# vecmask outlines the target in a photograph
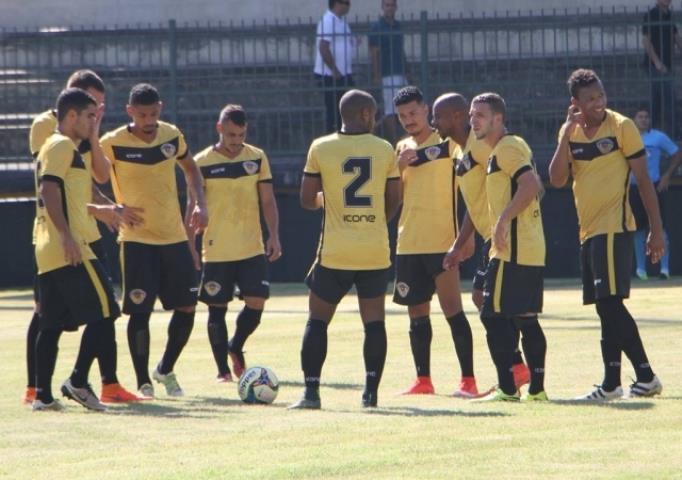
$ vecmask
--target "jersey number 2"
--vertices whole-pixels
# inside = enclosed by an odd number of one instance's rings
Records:
[[[367,157],[351,157],[344,162],[342,168],[344,174],[354,173],[355,177],[344,189],[344,202],[346,207],[368,207],[372,206],[372,199],[371,195],[357,195],[358,190],[371,178],[371,159]]]

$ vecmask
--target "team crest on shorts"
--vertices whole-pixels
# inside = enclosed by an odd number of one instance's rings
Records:
[[[248,175],[252,175],[258,172],[259,167],[258,163],[257,163],[253,161],[246,161],[244,162],[243,163],[243,167],[246,172]]]
[[[597,147],[602,154],[605,155],[611,152],[615,149],[615,144],[612,140],[608,138],[604,138],[604,139],[599,140],[596,144]]]
[[[130,290],[129,297],[130,299],[134,304],[139,305],[143,303],[146,298],[147,294],[144,290],[140,289],[135,289],[131,291]]]
[[[218,294],[221,290],[222,289],[221,285],[217,282],[213,281],[208,282],[204,284],[204,289],[207,293],[210,296],[214,296]]]
[[[396,289],[399,295],[403,298],[405,298],[408,294],[410,290],[410,286],[403,282],[398,282],[396,285]]]
[[[438,159],[441,153],[441,150],[440,146],[435,145],[437,146],[433,146],[426,148],[424,152],[428,160],[432,161]]]
[[[166,158],[169,158],[175,155],[177,150],[175,146],[171,143],[166,143],[162,145],[159,147]]]

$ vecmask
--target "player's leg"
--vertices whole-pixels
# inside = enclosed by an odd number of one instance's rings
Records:
[[[165,310],[174,310],[168,326],[168,336],[165,350],[153,374],[155,380],[164,385],[169,396],[183,396],[184,392],[177,381],[174,371],[175,364],[187,343],[193,329],[198,290],[197,283],[197,274],[187,240],[174,244],[161,246],[160,250],[161,256],[160,269],[161,277],[159,297]]]
[[[544,383],[545,373],[545,362],[547,346],[545,335],[539,323],[537,314],[515,316],[513,320],[516,330],[521,332],[523,349],[528,362],[528,366],[530,371],[530,383],[527,394],[523,400],[547,400]]]
[[[38,297],[38,276],[36,272],[34,279],[34,311],[27,330],[26,341],[26,355],[27,377],[26,391],[22,400],[25,404],[31,404],[36,397],[36,376],[35,357],[37,337],[40,329],[39,324],[39,319],[40,305]]]

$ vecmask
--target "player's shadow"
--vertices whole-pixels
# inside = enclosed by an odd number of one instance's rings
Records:
[[[361,391],[365,387],[359,384],[345,383],[325,383],[320,384],[322,388],[330,388],[340,390],[356,390]],[[280,386],[291,387],[298,387],[302,388],[305,387],[305,383],[298,381],[280,381],[279,384]]]
[[[569,399],[561,400],[563,399],[549,400],[550,404],[570,406],[593,407],[614,409],[615,410],[623,410],[627,411],[634,410],[648,410],[654,408],[654,402],[646,401],[622,401],[600,402],[589,402]]]
[[[236,410],[231,410],[227,408],[239,405],[245,405],[240,400],[218,397],[205,397],[192,397],[180,399],[164,399],[163,403],[151,401],[136,402],[118,406],[109,409],[109,413],[116,415],[137,416],[165,417],[170,418],[184,418],[189,417],[199,419],[209,419],[228,414],[236,414]],[[176,405],[168,405],[173,402],[177,402]]]
[[[107,414],[131,416],[175,417],[183,417],[188,415],[188,412],[184,408],[148,401],[143,401],[141,402],[137,402],[117,405],[116,407],[108,409]]]
[[[379,408],[365,410],[365,412],[372,415],[385,416],[420,417],[466,417],[473,418],[506,417],[511,414],[495,411],[468,411],[453,409],[454,410],[444,409],[426,409],[414,407],[377,407]]]

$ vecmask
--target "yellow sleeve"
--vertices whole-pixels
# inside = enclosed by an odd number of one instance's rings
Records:
[[[397,161],[392,151],[390,151],[388,157],[388,169],[387,178],[392,179],[400,179],[400,173]]]
[[[111,161],[113,166],[115,159],[113,151],[113,138],[110,134],[105,134],[100,140],[100,145],[106,157]]]
[[[639,131],[634,123],[631,119],[627,118],[621,123],[619,130],[620,138],[618,138],[618,142],[623,155],[629,160],[640,157],[646,154],[646,151]]]
[[[504,145],[497,153],[497,159],[498,167],[511,178],[515,180],[527,170],[532,170],[530,159],[522,150],[513,145]]]
[[[320,171],[319,164],[317,156],[317,147],[313,144],[310,148],[308,154],[306,163],[304,169],[304,175],[315,176],[320,176]]]
[[[260,153],[262,153],[261,162],[261,166],[258,181],[261,182],[267,182],[272,180],[272,176],[268,158],[264,151]]]
[[[29,137],[30,151],[33,157],[37,156],[41,148],[49,136],[50,136],[55,132],[56,124],[50,117],[42,116],[35,119],[31,126]]]
[[[184,160],[187,156],[189,154],[189,150],[182,132],[178,131],[178,151],[177,160]]]
[[[63,141],[50,146],[45,152],[41,152],[41,170],[40,174],[41,178],[52,178],[65,179],[67,173],[73,161],[75,151],[69,142]]]

